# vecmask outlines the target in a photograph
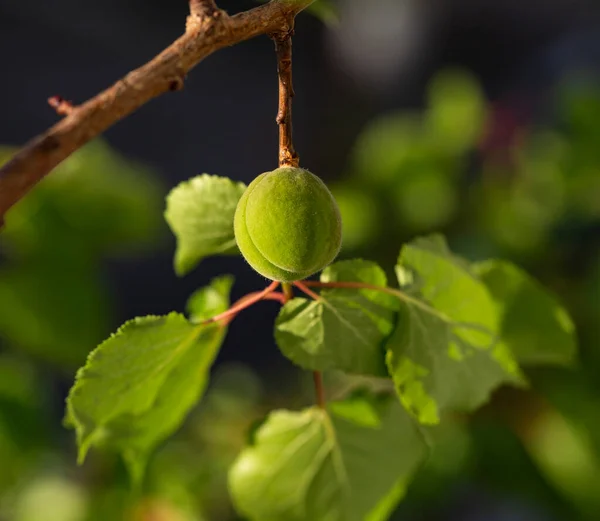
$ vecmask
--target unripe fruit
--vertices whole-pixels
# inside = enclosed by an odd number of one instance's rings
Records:
[[[324,268],[334,260],[341,246],[341,218],[336,202],[325,184],[316,176],[304,169],[291,167],[283,167],[260,175],[249,185],[238,203],[234,220],[235,237],[239,248],[246,261],[259,273],[270,279],[285,282],[300,280]]]

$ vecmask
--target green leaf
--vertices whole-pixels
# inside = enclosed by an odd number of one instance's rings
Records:
[[[399,304],[396,298],[376,290],[335,289],[321,291],[319,300],[314,301],[303,298],[294,298],[283,307],[276,321],[275,339],[283,354],[301,367],[312,370],[322,370],[339,369],[350,373],[386,376],[384,343],[393,329]],[[387,284],[385,273],[374,263],[361,260],[337,262],[324,270],[321,276],[321,282],[356,281],[382,286]]]
[[[389,397],[357,394],[341,404],[332,404],[332,416],[322,409],[312,408],[300,412],[274,411],[256,433],[254,443],[242,452],[230,470],[229,481],[232,496],[239,512],[252,521],[381,521],[388,517],[403,494],[404,487],[425,457],[426,447],[420,432],[412,420],[397,402]]]
[[[572,365],[577,351],[574,325],[568,313],[550,293],[520,268],[506,261],[490,260],[475,265],[474,270],[485,283],[495,302],[500,319],[501,340],[523,365],[547,364],[558,365]]]
[[[406,291],[397,327],[387,345],[388,353],[387,362],[401,402],[423,424],[437,424],[442,414],[449,410],[471,411],[483,404],[495,388],[504,383],[523,384],[523,378],[517,365],[510,352],[498,339],[498,323],[495,305],[484,284],[472,274],[466,262],[452,254],[441,236],[433,236],[416,240],[403,247],[396,268],[400,284]]]
[[[229,305],[229,296],[234,280],[233,276],[222,276],[212,280],[210,285],[196,291],[188,300],[186,308],[191,321],[195,323],[201,322],[217,315],[228,309]]]
[[[233,221],[237,204],[246,187],[243,183],[237,183],[227,178],[203,174],[178,185],[167,197],[166,219],[177,239],[177,247],[174,263],[176,273],[181,276],[192,270],[203,258],[213,255],[229,255],[238,253],[234,234]]]
[[[143,473],[146,458],[153,448],[177,429],[189,411],[202,395],[208,382],[208,373],[224,338],[225,328],[216,324],[192,324],[177,312],[161,317],[153,316],[135,319],[122,326],[117,333],[103,343],[91,354],[85,367],[79,371],[67,401],[67,423],[76,428],[79,450],[79,458],[82,462],[90,447],[107,445],[121,452],[129,467],[134,480],[139,481]],[[224,291],[228,289],[219,278],[216,284]],[[223,311],[227,304],[224,300],[222,307],[210,310]]]

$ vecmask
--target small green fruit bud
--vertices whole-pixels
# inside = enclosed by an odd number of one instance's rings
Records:
[[[341,246],[341,219],[338,207],[332,195],[324,183],[312,173],[300,168],[284,167],[259,175],[246,189],[237,206],[234,222],[235,237],[239,248],[246,261],[259,273],[270,279],[285,282],[300,280],[323,269],[334,260]]]

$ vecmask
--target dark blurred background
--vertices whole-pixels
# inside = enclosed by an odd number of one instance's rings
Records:
[[[294,44],[294,134],[302,165],[327,180],[338,197],[347,227],[343,255],[373,258],[390,270],[402,243],[421,232],[443,231],[456,251],[472,259],[502,256],[517,262],[561,296],[578,323],[585,371],[577,375],[535,374],[542,394],[586,403],[576,411],[560,412],[560,422],[571,413],[577,426],[600,414],[600,388],[592,368],[600,368],[600,77],[600,5],[594,0],[337,0],[337,19],[326,23],[310,13],[298,16]],[[160,220],[164,194],[178,183],[204,171],[249,183],[256,175],[277,166],[277,78],[272,41],[263,36],[210,56],[188,75],[184,90],[158,98],[107,131],[101,144],[65,170],[93,169],[102,180],[86,197],[115,198],[115,215],[136,221],[136,226],[123,225],[121,238],[95,242],[83,223],[75,236],[70,232],[54,241],[54,202],[71,185],[50,180],[15,212],[0,250],[5,262],[0,277],[0,350],[0,380],[15,377],[14,364],[33,379],[23,396],[42,394],[44,425],[53,444],[3,467],[0,447],[0,520],[70,521],[117,518],[96,506],[103,493],[102,505],[127,503],[117,492],[103,490],[109,476],[122,474],[118,461],[92,461],[92,478],[72,468],[74,437],[59,425],[64,397],[76,368],[95,344],[128,318],[183,309],[188,295],[218,274],[235,274],[234,299],[265,284],[240,258],[209,258],[183,280],[172,273],[174,238]],[[1,145],[18,146],[58,120],[45,100],[55,94],[79,104],[155,55],[182,33],[187,13],[186,1],[143,0],[89,2],[0,0]],[[600,435],[595,429],[571,440],[590,466],[583,477],[555,478],[555,468],[500,420],[521,396],[500,396],[498,410],[469,429],[461,424],[448,435],[448,454],[455,454],[456,463],[424,474],[403,506],[401,518],[415,520],[514,521],[600,519]],[[236,319],[218,361],[226,381],[264,391],[267,403],[302,402],[305,384],[274,346],[271,329],[277,306],[265,303]],[[36,303],[46,291],[50,303],[67,286],[80,288],[47,329],[20,332],[19,317],[43,321],[48,306]],[[202,495],[200,510],[212,521],[232,519],[221,492],[199,493],[184,479],[188,503]],[[74,503],[67,515],[30,510],[45,495]],[[148,520],[205,519],[197,511],[188,518],[162,504]],[[70,326],[71,306],[78,309],[82,325],[67,342],[61,335]],[[230,14],[256,6],[252,1],[219,1]],[[33,417],[26,422],[34,436],[40,418],[35,405],[23,398]],[[121,201],[116,192],[139,189],[139,201]],[[54,357],[52,343],[77,346]],[[89,515],[90,505],[106,514],[104,518]],[[161,495],[179,504],[182,493]],[[98,202],[97,220],[110,210]]]

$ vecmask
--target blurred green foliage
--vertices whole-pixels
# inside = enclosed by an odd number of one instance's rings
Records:
[[[323,22],[329,25],[334,25],[339,22],[339,15],[337,9],[335,5],[331,3],[331,0],[317,0],[309,6],[307,10]]]
[[[163,204],[163,190],[156,180],[144,167],[122,157],[98,140],[81,149],[59,167],[7,213],[0,241],[0,250],[5,258],[0,270],[0,338],[15,348],[69,370],[81,365],[90,349],[102,339],[110,327],[110,301],[100,262],[104,256],[140,252],[153,245],[163,225],[160,216]],[[9,158],[11,148],[1,148],[0,163]]]
[[[422,232],[443,231],[454,250],[475,261],[485,257],[504,257],[519,263],[566,302],[579,335],[581,359],[571,372],[537,368],[526,373],[536,391],[499,391],[489,406],[471,418],[459,417],[430,432],[433,455],[418,474],[398,512],[398,519],[421,519],[429,513],[438,515],[455,502],[465,483],[477,484],[478,489],[519,502],[557,519],[596,521],[600,507],[600,389],[597,378],[600,364],[600,85],[582,78],[567,78],[552,100],[552,122],[516,128],[509,143],[489,147],[497,108],[487,102],[476,78],[454,69],[434,77],[423,112],[387,113],[369,123],[358,137],[344,174],[333,188],[345,221],[343,256],[361,256],[393,267],[399,244]],[[74,468],[74,447],[56,420],[62,411],[56,375],[72,371],[111,328],[111,298],[102,275],[101,258],[151,248],[162,226],[163,192],[149,172],[99,142],[82,149],[45,180],[9,213],[0,241],[0,483],[0,519],[14,521],[99,521],[123,519],[134,521],[223,521],[235,519],[226,490],[226,470],[246,441],[246,435],[281,398],[280,393],[267,393],[255,375],[241,366],[218,369],[203,404],[192,413],[184,427],[152,460],[142,495],[130,494],[123,462],[106,453],[94,454],[85,467]],[[365,380],[331,377],[328,393],[332,396]],[[281,390],[293,393],[296,404],[308,400],[305,387]],[[195,299],[210,300],[210,294],[199,293]],[[561,342],[547,334],[544,343]]]
[[[164,190],[153,174],[145,167],[122,157],[100,140],[83,148],[66,161],[7,213],[0,241],[0,518],[18,521],[48,520],[73,521],[88,519],[90,491],[72,467],[69,447],[64,447],[60,423],[62,378],[83,363],[88,353],[112,328],[112,298],[103,273],[102,258],[143,252],[153,248],[164,227],[161,217]],[[4,146],[0,151],[0,164],[8,159],[13,149]]]
[[[454,439],[458,446],[448,454],[471,454],[443,480],[436,471],[436,452],[409,492],[401,512],[430,508],[433,497],[443,504],[449,485],[468,479],[536,506],[540,512],[553,512],[561,519],[595,519],[598,513],[600,454],[598,443],[600,392],[595,376],[600,368],[600,263],[600,148],[600,86],[589,79],[567,78],[554,94],[550,124],[515,127],[508,143],[489,144],[494,131],[494,106],[487,103],[475,79],[465,72],[445,71],[432,80],[427,105],[423,113],[386,114],[370,123],[359,137],[345,177],[335,188],[345,225],[344,252],[346,256],[364,256],[388,265],[395,257],[394,245],[424,231],[441,230],[447,235],[454,250],[470,258],[503,257],[519,263],[568,302],[580,340],[581,360],[570,374],[538,369],[528,374],[537,392],[522,393],[506,412],[499,392],[500,414],[510,426],[477,415],[471,422],[471,435]],[[514,331],[521,352],[541,343],[550,350],[561,342],[559,335],[548,334],[548,327],[532,326],[529,331]],[[544,305],[515,296],[514,317],[520,306]],[[485,441],[486,436],[505,431],[506,442]],[[495,283],[494,291],[511,291],[507,280]]]

